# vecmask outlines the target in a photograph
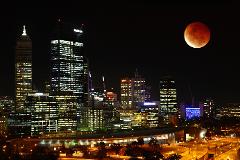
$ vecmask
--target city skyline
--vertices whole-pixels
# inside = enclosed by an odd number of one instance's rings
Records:
[[[143,1],[136,3],[105,2],[101,1],[97,3],[61,1],[55,3],[39,4],[35,5],[23,2],[7,4],[4,8],[8,11],[0,10],[1,25],[0,60],[0,159],[9,160],[14,159],[31,160],[50,159],[54,160],[77,159],[95,159],[118,160],[122,159],[171,160],[191,160],[195,159],[218,160],[226,159],[240,160],[240,110],[239,39],[240,33],[238,21],[240,17],[238,13],[239,7],[236,0],[228,0],[215,3],[203,0],[196,2],[183,1],[175,3],[169,0],[165,2],[154,3]]]
[[[94,83],[98,82],[101,86],[101,77],[105,76],[107,88],[115,88],[120,94],[120,79],[127,76],[132,77],[136,68],[140,73],[152,87],[154,100],[158,100],[159,82],[161,76],[168,74],[172,75],[176,78],[176,82],[178,86],[178,93],[181,97],[181,100],[185,100],[189,101],[191,93],[197,99],[205,97],[212,97],[218,102],[238,102],[239,92],[240,86],[235,82],[239,81],[236,49],[237,49],[237,41],[231,37],[233,34],[238,35],[237,25],[231,25],[237,18],[234,8],[234,2],[225,2],[227,3],[211,4],[206,7],[204,13],[200,13],[202,4],[197,6],[193,4],[185,5],[159,4],[155,5],[151,4],[129,4],[121,6],[106,7],[102,6],[90,8],[88,5],[85,10],[79,11],[73,6],[64,11],[62,6],[58,8],[46,8],[44,13],[38,13],[42,8],[31,8],[27,11],[22,10],[18,15],[13,14],[3,17],[6,22],[6,26],[0,26],[3,31],[5,27],[6,32],[2,35],[5,42],[1,44],[3,49],[4,57],[1,61],[1,95],[14,95],[14,49],[16,40],[20,35],[22,31],[22,25],[25,24],[33,42],[33,82],[36,89],[43,90],[44,81],[48,80],[49,70],[48,65],[42,65],[48,62],[50,55],[50,34],[58,18],[71,22],[79,26],[83,24],[86,31],[86,50],[85,54],[89,59],[92,76],[95,77]],[[201,49],[193,49],[187,46],[183,38],[183,32],[185,27],[193,21],[201,21],[209,26],[211,33],[211,39],[209,44],[205,47]],[[108,11],[112,11],[112,15],[108,15]],[[29,12],[33,13],[30,15],[26,14]],[[226,9],[226,13],[221,12]]]

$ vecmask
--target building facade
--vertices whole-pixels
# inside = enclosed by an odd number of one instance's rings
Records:
[[[218,118],[225,117],[231,117],[240,118],[240,104],[238,103],[229,103],[227,104],[226,104],[220,107],[218,112],[217,115]]]
[[[147,128],[154,128],[159,127],[159,101],[155,101],[153,102],[149,102],[139,103],[138,108],[138,112],[139,112],[143,115],[141,116],[145,116],[145,118],[141,118],[145,120],[146,121],[142,123],[142,127]]]
[[[85,107],[81,109],[80,127],[80,131],[98,131],[103,129],[104,127],[104,126],[103,109],[99,108],[91,107]]]
[[[135,76],[136,77],[132,78],[132,91],[133,105],[134,105],[133,107],[137,105],[137,103],[142,103],[144,102],[146,97],[145,96],[146,87],[145,84],[145,79],[139,75],[137,71],[135,72]]]
[[[127,109],[127,108],[131,108],[132,106],[133,97],[132,96],[132,80],[128,78],[125,78],[121,80],[121,102],[122,108]]]
[[[26,31],[25,26],[23,26],[23,32],[19,39],[17,41],[16,46],[15,67],[15,109],[11,112],[10,116],[9,125],[10,135],[19,136],[30,135],[30,129],[31,125],[30,120],[30,109],[25,106],[25,102],[27,95],[27,94],[32,92],[32,42],[30,38],[27,34]]]
[[[58,95],[54,96],[55,99],[58,105],[58,130],[61,131],[76,131],[78,128],[80,117],[80,110],[82,106],[77,102],[78,98],[78,97],[74,95],[73,96],[71,92],[67,93],[63,93],[60,95]]]
[[[203,117],[206,118],[215,118],[216,114],[216,110],[214,101],[212,100],[214,99],[211,99],[207,98],[203,103]]]
[[[59,106],[59,113],[58,128],[60,131],[69,130],[71,131],[78,130],[79,126],[81,108],[85,106],[88,102],[88,75],[88,61],[84,54],[84,32],[82,28],[75,28],[71,25],[60,20],[59,19],[58,25],[53,35],[51,42],[51,80],[50,84],[51,88],[51,95],[55,97],[57,102]]]
[[[28,94],[25,105],[29,108],[31,108],[31,135],[38,135],[43,133],[52,132],[57,132],[58,130],[58,105],[55,99],[47,93],[32,93]]]
[[[60,21],[51,41],[51,90],[53,95],[58,95],[66,91],[71,92],[78,97],[79,103],[84,103],[84,101],[87,101],[88,95],[88,64],[87,60],[84,56],[83,29],[74,29],[71,25],[65,24]]]
[[[10,122],[13,120],[10,120],[12,113],[15,113],[12,111],[16,108],[15,107],[13,99],[7,96],[0,96],[0,137],[2,137],[7,136],[9,127],[8,127]]]
[[[146,91],[145,78],[138,74],[137,70],[135,73],[135,75],[133,78],[129,78],[127,77],[121,80],[121,104],[122,108],[127,109],[132,109],[136,108],[137,104],[145,102],[145,101],[150,99],[150,95],[145,93],[147,92]]]
[[[163,77],[160,81],[160,114],[163,118],[163,123],[166,124],[170,124],[174,122],[178,116],[179,112],[179,110],[177,106],[177,94],[175,81],[170,77]]]
[[[26,33],[26,30],[24,25],[23,32],[20,38],[17,42],[16,46],[15,73],[15,92],[16,110],[20,110],[24,108],[24,103],[28,93],[32,92],[32,42],[30,38]]]

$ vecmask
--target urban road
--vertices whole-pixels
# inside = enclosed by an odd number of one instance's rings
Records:
[[[199,140],[181,143],[177,143],[168,145],[162,145],[162,149],[159,151],[165,156],[163,157],[167,157],[172,154],[176,154],[176,153],[182,156],[181,160],[194,160],[198,159],[201,160],[205,160],[206,156],[208,156],[208,154],[214,154],[214,160],[239,160],[240,158],[240,157],[237,157],[237,153],[240,147],[240,138],[230,137],[225,137],[215,136],[208,140]],[[34,145],[27,147],[30,151],[39,143],[39,139],[33,139],[29,137],[30,138],[20,140],[18,141],[19,145],[24,144],[22,147],[26,147],[27,141],[35,142],[32,144]],[[113,153],[108,153],[108,156],[113,158],[111,159],[124,159],[126,160],[131,158],[122,154],[117,155]],[[58,160],[68,160],[81,159],[82,155],[83,154],[76,154],[74,155],[76,156],[72,157],[61,156]],[[99,149],[98,148],[94,146],[90,147],[89,145],[89,150],[93,150],[97,151]],[[148,143],[141,146],[142,147],[149,147]],[[139,159],[143,159],[143,157],[138,157]],[[121,139],[124,141],[124,138]],[[124,143],[123,146],[125,145]]]
[[[163,145],[162,148],[161,153],[165,156],[163,157],[167,157],[172,154],[179,154],[182,156],[181,160],[199,160],[197,159],[205,160],[209,153],[210,154],[214,154],[214,160],[239,160],[239,157],[237,157],[237,152],[240,147],[240,138],[224,137],[218,137],[216,136],[209,140],[192,141],[190,142],[179,143],[168,145]],[[114,158],[112,159],[124,159],[126,160],[131,158],[132,157],[121,155],[117,155],[112,154],[107,156]],[[59,160],[71,160],[80,159],[76,157],[69,158],[65,157],[60,157]],[[141,147],[149,147],[147,143]],[[139,159],[143,159],[143,157],[138,157]]]

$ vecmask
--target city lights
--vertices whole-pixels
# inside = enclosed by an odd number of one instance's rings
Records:
[[[238,36],[239,31],[235,20],[239,19],[238,8],[236,2],[219,4],[217,3],[208,7],[208,2],[201,5],[188,3],[181,5],[167,2],[162,5],[130,4],[108,6],[103,3],[88,6],[83,3],[73,5],[70,9],[64,2],[57,5],[38,6],[40,10],[31,6],[23,8],[17,5],[6,7],[9,11],[16,11],[17,15],[3,17],[1,33],[3,41],[1,48],[0,119],[0,159],[20,159],[24,160],[39,159],[68,160],[81,159],[104,159],[123,160],[127,159],[158,160],[240,160],[240,118],[239,85],[239,59],[232,53],[239,53]],[[212,35],[206,46],[195,49],[186,46],[184,40],[191,41],[197,47],[201,41],[195,42],[193,38],[203,39],[201,33],[207,33],[211,31]],[[185,29],[193,19],[198,25],[201,20],[209,27],[196,32],[200,26],[189,27],[187,34]]]

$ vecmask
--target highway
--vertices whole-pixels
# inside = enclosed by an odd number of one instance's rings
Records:
[[[240,139],[236,138],[224,137],[214,137],[210,140],[205,140],[189,142],[174,144],[169,145],[171,146],[164,146],[161,152],[166,157],[167,157],[172,154],[176,153],[181,155],[182,156],[181,160],[193,160],[198,159],[204,156],[206,156],[207,158],[208,153],[214,154],[216,160],[228,160],[226,159],[233,160],[239,160],[237,159],[236,158],[238,148],[239,150],[240,143]]]
[[[227,151],[219,155],[214,159],[216,160],[238,160],[239,158],[237,155],[237,150],[240,148],[239,145],[237,145],[233,147]]]

